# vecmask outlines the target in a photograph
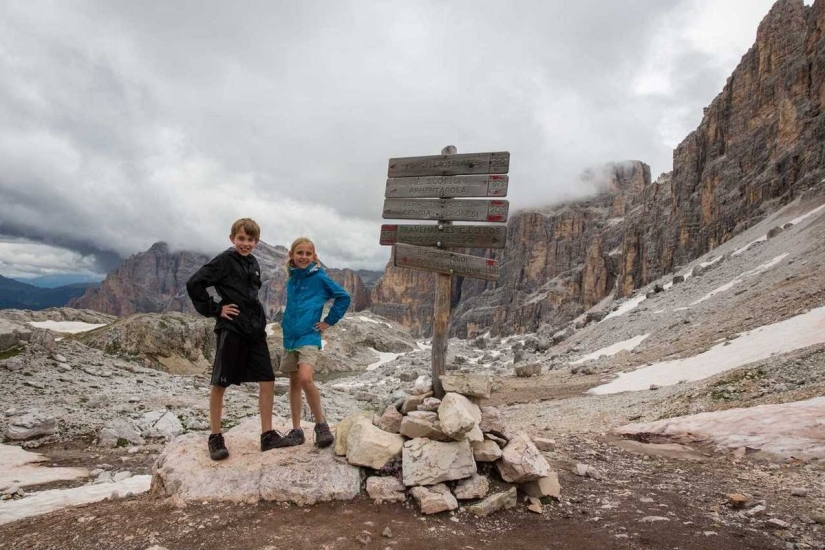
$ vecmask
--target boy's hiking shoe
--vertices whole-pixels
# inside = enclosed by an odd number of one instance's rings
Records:
[[[283,437],[280,433],[275,430],[269,430],[269,431],[262,433],[260,439],[260,446],[262,452],[277,448],[277,444]]]
[[[299,428],[293,428],[284,436],[274,443],[274,448],[279,448],[295,446],[303,444],[305,442],[305,438],[303,430]]]
[[[320,448],[324,448],[329,446],[334,442],[334,438],[326,421],[315,424],[314,430],[315,436],[315,445]]]
[[[230,455],[225,445],[224,439],[222,433],[210,434],[208,441],[208,446],[211,459],[217,461],[225,459]]]

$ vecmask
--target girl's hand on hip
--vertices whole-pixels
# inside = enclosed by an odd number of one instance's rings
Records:
[[[316,331],[317,330],[323,333],[324,331],[330,327],[330,325],[322,321],[315,324]]]

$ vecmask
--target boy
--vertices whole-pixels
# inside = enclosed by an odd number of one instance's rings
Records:
[[[260,227],[253,219],[245,218],[233,222],[229,238],[233,245],[199,269],[186,283],[187,291],[195,308],[201,315],[217,318],[215,328],[217,344],[211,382],[210,403],[210,418],[211,434],[208,440],[209,456],[214,460],[223,460],[229,456],[221,431],[221,420],[224,394],[228,385],[249,382],[259,382],[259,407],[261,418],[261,452],[272,449],[281,436],[272,429],[272,411],[274,395],[274,375],[266,339],[266,319],[263,307],[258,298],[258,291],[262,285],[259,265],[252,253],[260,238]],[[206,290],[213,286],[221,301],[216,303]]]

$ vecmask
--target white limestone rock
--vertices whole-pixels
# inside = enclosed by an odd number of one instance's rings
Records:
[[[472,477],[459,481],[454,490],[454,494],[457,499],[461,500],[480,499],[485,497],[489,491],[489,481],[487,477],[475,473]]]
[[[402,455],[402,467],[403,481],[406,486],[427,485],[432,485],[445,481],[463,479],[476,474],[476,466],[469,441],[465,440],[457,442],[438,442],[423,438],[415,438],[404,443]]]
[[[551,471],[547,461],[533,443],[525,432],[518,432],[508,443],[504,450],[501,458],[496,463],[500,474],[505,481],[513,483],[521,483],[549,476]]]
[[[32,412],[21,416],[12,418],[7,427],[5,433],[6,438],[13,440],[25,440],[46,435],[54,434],[57,430],[57,423],[54,417],[38,412]]]
[[[514,508],[517,504],[517,491],[516,487],[512,487],[507,491],[494,494],[489,496],[482,501],[466,507],[465,510],[475,515],[484,517],[501,510]]]
[[[386,477],[372,476],[367,479],[366,484],[366,490],[368,495],[376,504],[380,504],[384,502],[404,502],[406,499],[406,487],[395,477]]]
[[[487,376],[483,376],[464,374],[444,374],[440,378],[444,392],[454,392],[469,397],[473,397],[489,399],[492,391],[492,379]]]
[[[551,472],[548,476],[535,480],[526,482],[519,485],[521,492],[530,497],[542,498],[545,497],[551,497],[556,499],[560,498],[560,485],[557,472]]]
[[[210,459],[206,446],[206,437],[202,434],[184,434],[168,444],[153,466],[152,493],[157,496],[175,496],[179,502],[225,501],[253,503],[263,500],[294,503],[301,506],[334,500],[350,500],[360,493],[362,476],[360,468],[352,466],[325,449],[320,451],[309,444],[264,452],[260,451],[260,418],[252,417],[223,434],[230,454],[226,460],[215,462]],[[275,426],[277,430],[288,431],[289,426]]]
[[[497,408],[490,406],[486,406],[480,408],[481,414],[481,419],[479,425],[481,429],[484,433],[491,433],[499,437],[503,437],[506,439],[510,439],[507,436],[507,430],[500,412]]]
[[[410,490],[410,494],[414,497],[419,505],[421,512],[428,515],[445,511],[449,511],[458,508],[458,503],[455,497],[451,494],[449,489],[445,484],[441,483],[431,487],[414,487]]]
[[[387,432],[396,434],[400,432],[400,427],[404,417],[393,405],[389,405],[385,410],[381,416],[378,425],[379,428]]]
[[[447,393],[444,397],[438,409],[438,416],[442,431],[455,440],[462,440],[470,432],[475,428],[477,428],[481,419],[481,412],[478,406],[471,402],[464,396],[457,393]]]
[[[368,467],[379,470],[401,453],[404,440],[402,436],[386,432],[375,426],[366,417],[358,420],[350,427],[347,439],[347,460],[350,464]]]
[[[473,442],[472,446],[474,458],[477,462],[494,462],[502,456],[503,452],[497,443],[489,439],[486,439],[480,442]]]
[[[101,447],[108,447],[113,448],[119,445],[131,444],[134,445],[143,445],[145,441],[138,429],[128,420],[120,418],[116,418],[108,422],[98,434],[97,445]]]
[[[438,416],[435,412],[421,411],[413,411],[403,417],[400,428],[401,435],[412,439],[421,437],[439,441],[452,441],[452,439],[442,431],[438,420]]]
[[[334,453],[339,456],[345,456],[347,453],[347,439],[350,428],[357,419],[364,418],[372,419],[373,414],[368,411],[357,411],[344,418],[336,427],[335,432]]]

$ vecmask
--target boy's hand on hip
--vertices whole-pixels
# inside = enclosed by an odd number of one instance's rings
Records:
[[[322,321],[315,324],[316,331],[317,330],[323,333],[324,331],[330,327],[330,325]]]
[[[233,320],[233,318],[239,314],[239,308],[234,304],[229,304],[222,306],[220,317],[225,318],[229,320]]]

